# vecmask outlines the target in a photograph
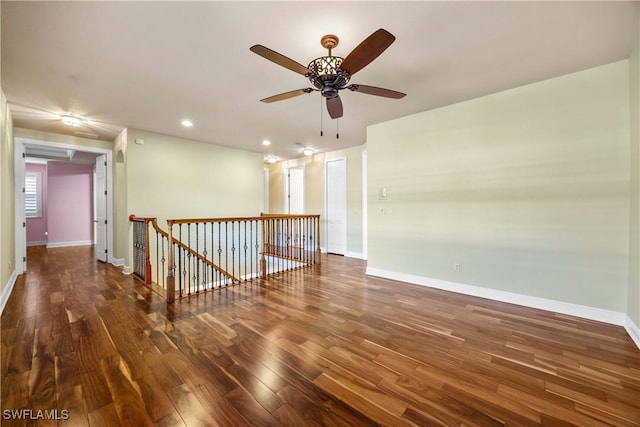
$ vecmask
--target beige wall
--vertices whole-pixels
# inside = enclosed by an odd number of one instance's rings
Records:
[[[0,224],[0,295],[13,279],[15,268],[15,193],[13,129],[11,116],[4,93],[0,89],[0,215],[1,219]]]
[[[630,129],[631,145],[630,161],[631,165],[630,205],[630,227],[629,250],[629,282],[627,312],[629,317],[634,323],[636,328],[640,327],[640,40],[630,58],[629,76],[630,80],[630,115],[631,125]]]
[[[622,61],[368,127],[368,242],[369,268],[470,285],[621,312],[627,311],[629,228],[629,61]],[[387,187],[387,201],[377,200],[380,187]],[[460,272],[454,271],[454,263],[460,263]]]
[[[326,235],[325,216],[325,162],[332,159],[346,158],[347,178],[347,255],[361,257],[363,250],[362,244],[363,236],[362,153],[366,146],[359,146],[351,148],[281,162],[269,165],[269,209],[271,213],[285,213],[285,196],[284,192],[286,169],[298,165],[304,166],[305,194],[305,212],[309,214],[321,214],[321,247],[325,248]]]
[[[135,129],[127,129],[125,155],[126,201],[126,213],[144,217],[157,217],[160,226],[166,229],[166,218],[196,218],[258,216],[263,207],[263,158],[261,154],[182,139]],[[131,266],[129,250],[131,240],[129,240],[125,265]],[[144,140],[144,145],[135,144],[136,139]]]

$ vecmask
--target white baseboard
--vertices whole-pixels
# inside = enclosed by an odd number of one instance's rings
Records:
[[[124,259],[111,258],[110,261],[111,264],[115,266],[124,266]]]
[[[64,247],[81,246],[92,245],[95,243],[91,240],[85,240],[83,241],[58,242],[48,243],[47,244],[47,248],[55,248]]]
[[[636,325],[630,317],[626,316],[625,328],[627,332],[635,343],[638,348],[640,349],[640,329],[638,325]]]
[[[47,245],[47,241],[39,241],[37,242],[28,242],[27,241],[26,246],[40,246]]]
[[[132,270],[130,266],[123,265],[123,274],[128,275],[132,274]]]
[[[353,252],[347,251],[344,256],[352,258],[364,260],[364,254],[361,252]]]
[[[640,334],[637,327],[625,313],[576,304],[520,294],[453,282],[373,268],[368,267],[365,271],[367,275],[375,276],[439,289],[518,305],[584,318],[625,327],[640,349]]]
[[[0,314],[3,313],[14,286],[17,278],[16,271],[14,270],[11,275],[0,296]]]

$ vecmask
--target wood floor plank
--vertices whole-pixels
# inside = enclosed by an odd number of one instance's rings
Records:
[[[202,405],[185,384],[177,387],[169,392],[169,397],[173,403],[185,424],[189,427],[204,426],[210,426],[214,427],[219,425],[212,416]]]
[[[1,410],[68,410],[71,419],[59,426],[189,426],[202,425],[241,426],[320,425],[343,426],[400,425],[439,426],[640,426],[640,351],[621,327],[555,313],[366,276],[364,261],[323,254],[321,265],[198,295],[168,304],[157,293],[112,266],[95,262],[91,246],[66,248],[28,247],[29,270],[17,279],[0,321]],[[25,425],[24,420],[2,420],[3,425]],[[55,421],[42,421],[36,425],[55,425]]]
[[[60,423],[66,427],[83,427],[88,425],[89,420],[86,406],[83,397],[82,387],[79,385],[76,386],[62,389],[58,394],[57,398],[58,404],[58,408],[64,408],[59,411],[63,410],[67,413],[63,415],[68,417]]]
[[[107,357],[101,361],[101,371],[107,383],[116,410],[123,425],[148,426],[152,426],[153,422],[144,402],[141,395],[138,384],[133,381],[125,361],[119,356]]]

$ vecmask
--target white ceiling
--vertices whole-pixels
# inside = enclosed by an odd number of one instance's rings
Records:
[[[8,100],[15,126],[60,133],[86,132],[111,141],[125,126],[288,158],[299,157],[302,144],[324,152],[366,143],[366,126],[626,58],[638,40],[639,2],[268,2],[17,2],[1,1],[1,86]],[[253,44],[262,44],[305,65],[312,59],[326,54],[319,41],[322,35],[333,32],[341,39],[333,55],[345,56],[378,27],[395,34],[397,41],[371,64],[351,78],[351,82],[387,88],[407,93],[406,97],[397,101],[343,90],[344,117],[339,120],[340,140],[335,139],[336,124],[323,109],[324,137],[320,137],[321,96],[316,92],[272,104],[259,103],[259,99],[311,85],[304,77],[268,61],[248,51]],[[65,127],[58,119],[64,113],[88,119],[90,124],[77,128]],[[186,117],[196,124],[188,130],[179,124]],[[273,142],[270,148],[260,145],[265,137]]]

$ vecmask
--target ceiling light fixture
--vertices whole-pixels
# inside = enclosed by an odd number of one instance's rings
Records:
[[[278,158],[274,156],[270,156],[266,158],[266,162],[272,164],[277,162],[278,160]]]
[[[262,145],[266,146],[270,146],[271,144],[272,143],[268,140],[266,139],[262,141]]]
[[[303,153],[305,156],[309,156],[314,154],[314,150],[310,148],[305,148],[303,149]]]
[[[73,116],[62,116],[62,122],[66,125],[77,127],[81,126],[83,122],[80,118]]]
[[[182,126],[187,127],[193,127],[193,122],[187,119],[186,119],[181,122]]]

